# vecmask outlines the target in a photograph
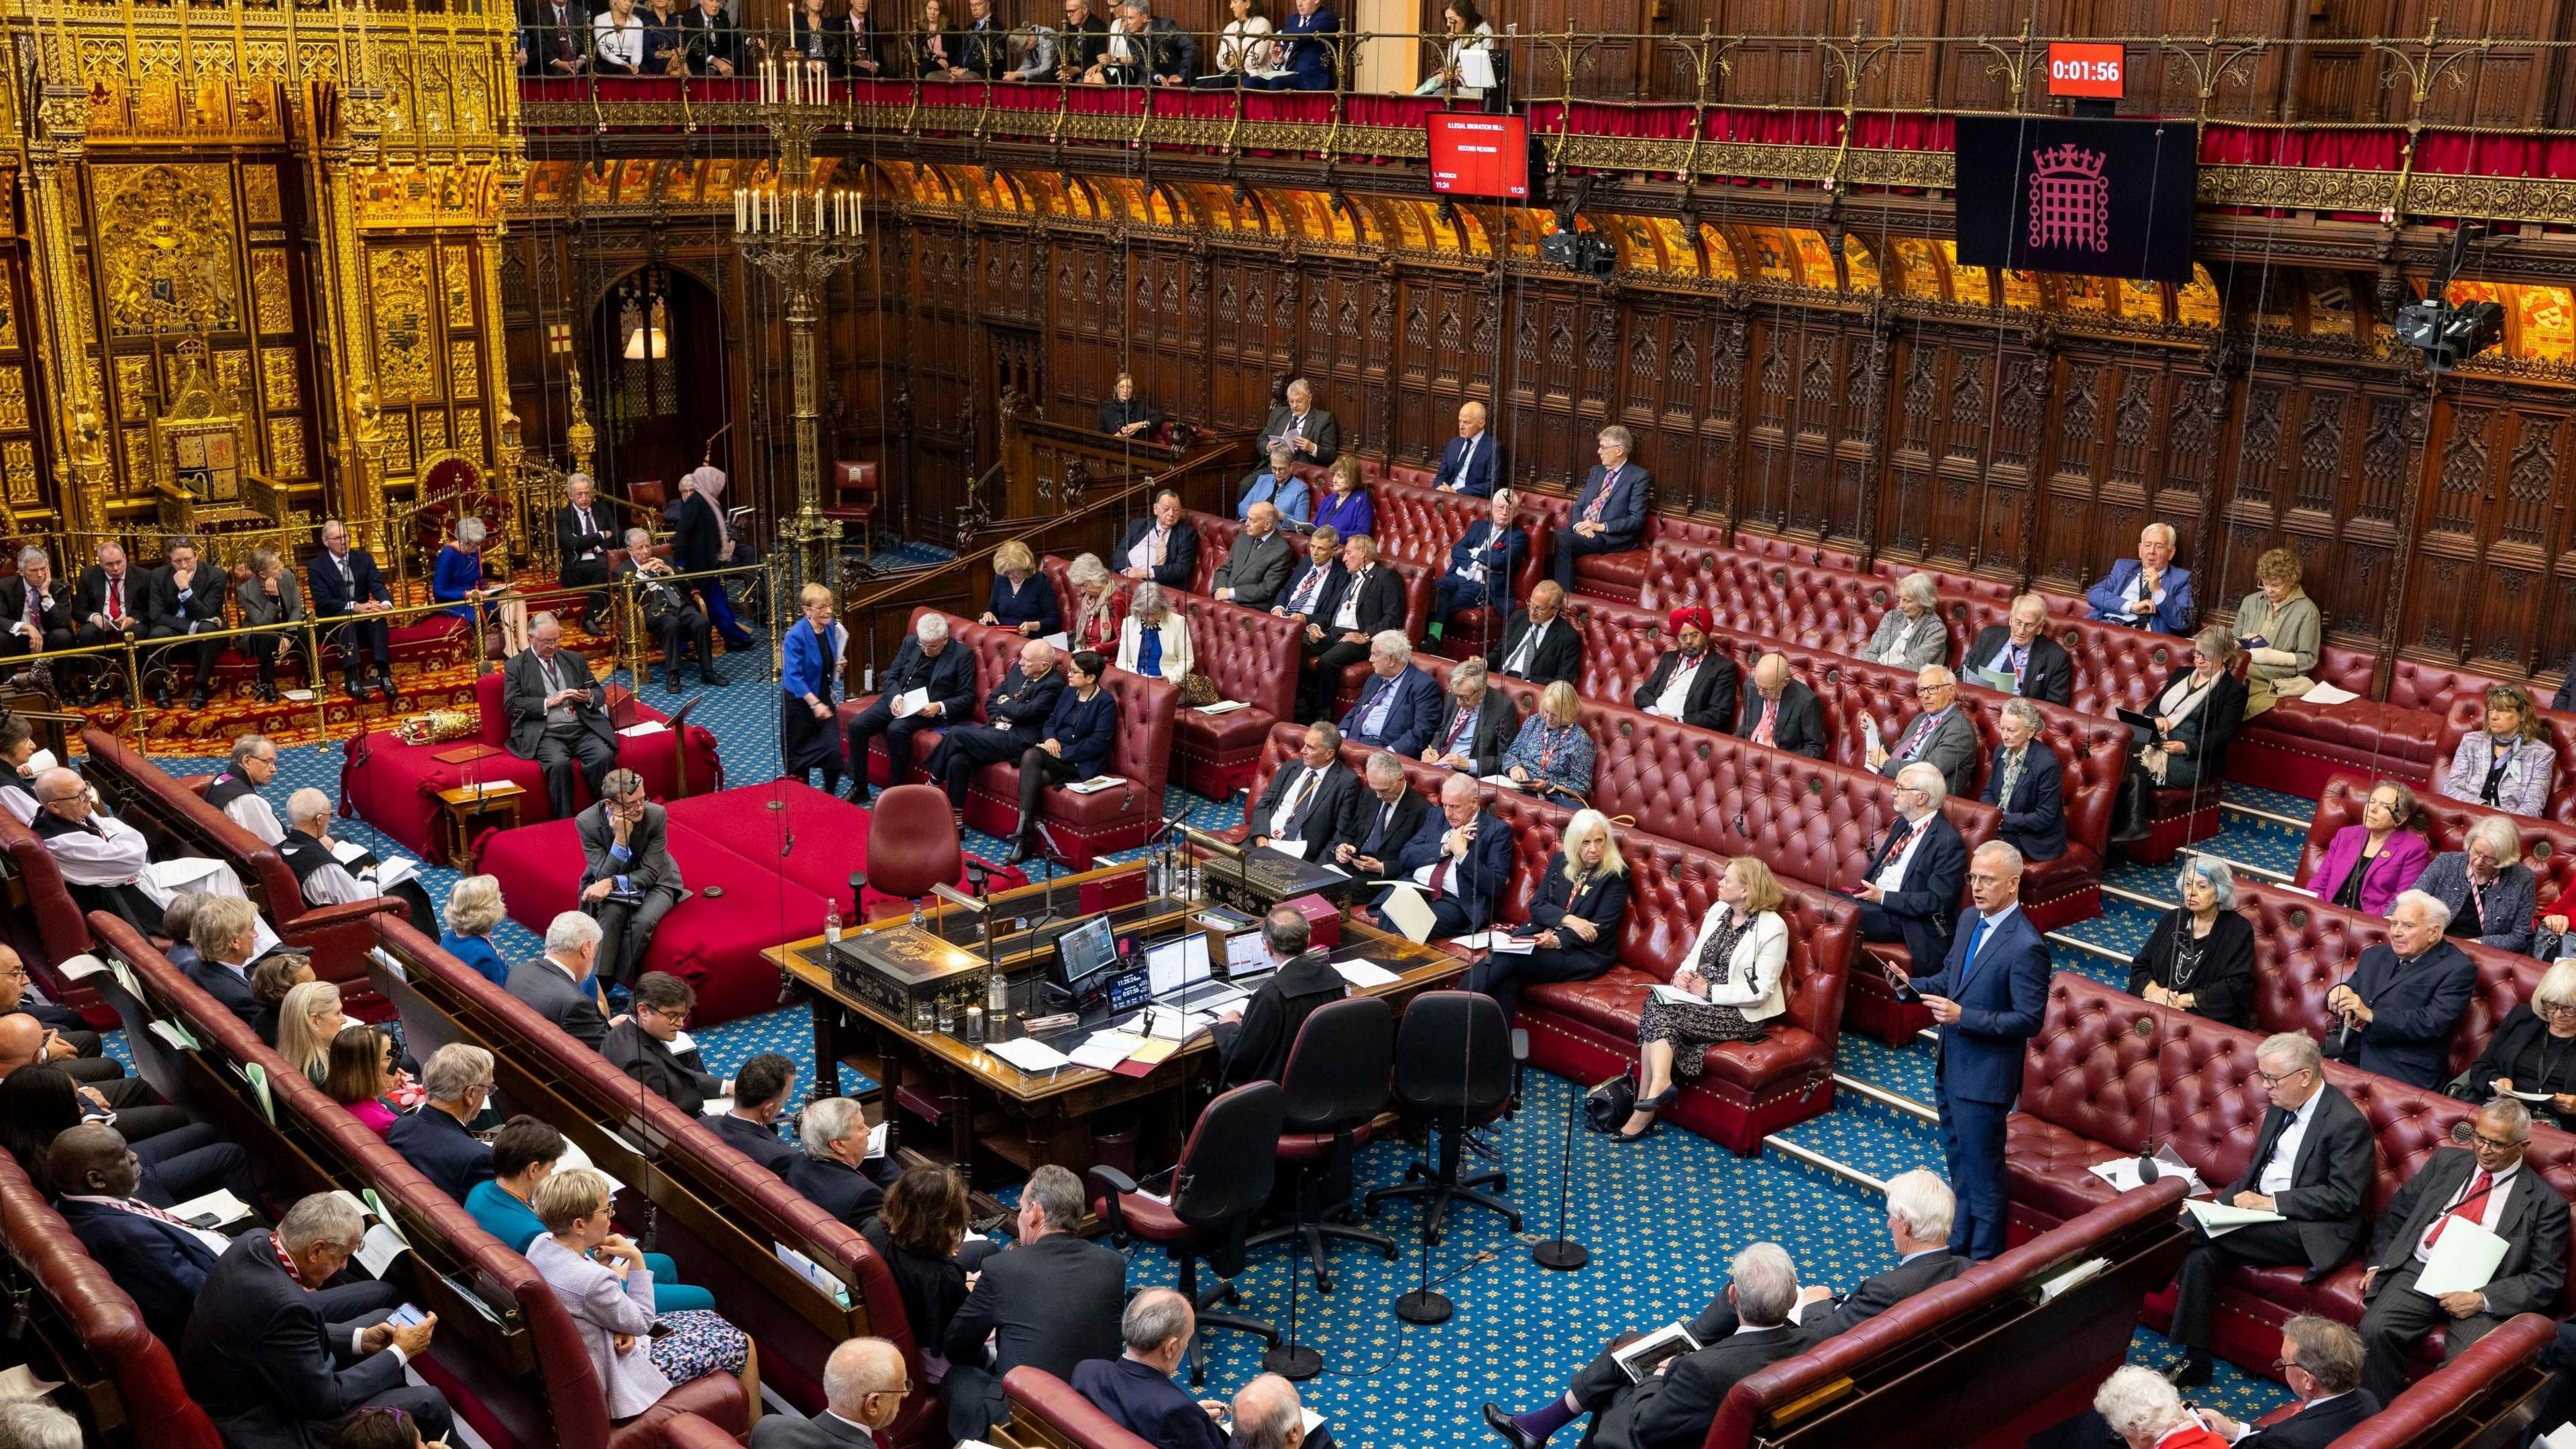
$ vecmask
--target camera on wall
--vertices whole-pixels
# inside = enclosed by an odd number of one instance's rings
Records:
[[[1557,230],[1541,239],[1539,251],[1545,261],[1579,274],[1608,275],[1615,269],[1615,248],[1598,230],[1576,230],[1577,214],[1588,196],[1590,177],[1578,181],[1574,195],[1556,210]]]
[[[2424,353],[2427,370],[2438,373],[2450,371],[2460,363],[2502,342],[2506,315],[2501,304],[2490,300],[2454,304],[2447,300],[2447,289],[2462,264],[2468,246],[2486,228],[2464,220],[2455,230],[2449,254],[2433,276],[2426,300],[2400,308],[2394,319],[2394,330],[2399,341]]]

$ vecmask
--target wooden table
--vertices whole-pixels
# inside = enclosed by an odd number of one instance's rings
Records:
[[[523,787],[511,781],[486,781],[478,785],[460,786],[440,791],[437,796],[443,808],[439,819],[440,839],[447,861],[461,872],[472,873],[474,863],[473,842],[487,830],[510,830],[520,825]]]
[[[1095,1143],[1094,1120],[1106,1112],[1134,1112],[1138,1128],[1153,1128],[1158,1150],[1120,1149],[1111,1162],[1126,1169],[1157,1166],[1186,1136],[1189,1088],[1209,1079],[1216,1063],[1212,1039],[1202,1032],[1143,1078],[1078,1065],[1031,1075],[950,1034],[922,1031],[843,987],[806,952],[823,944],[817,935],[772,948],[763,955],[812,1000],[817,1070],[813,1096],[837,1094],[840,1065],[847,1060],[883,1083],[896,1137],[903,1131],[898,1107],[947,1127],[946,1156],[974,1177],[980,1150],[1024,1173],[1049,1162],[1078,1172],[1104,1159]],[[1352,992],[1403,1000],[1450,983],[1469,962],[1344,917],[1334,960],[1367,958],[1398,974],[1396,981]],[[1202,902],[1122,907],[1115,912],[1123,929],[1173,924]],[[1014,929],[996,941],[1004,969],[1053,954]],[[1142,864],[1100,869],[1056,881],[1060,901],[1083,885],[1142,873]],[[1034,885],[993,896],[995,917],[1008,921],[1015,906],[1042,905],[1044,888]],[[861,929],[882,931],[906,923],[900,911]],[[1024,1006],[1028,987],[1013,990],[1015,1008]],[[1020,1035],[1015,1010],[1007,1035]]]

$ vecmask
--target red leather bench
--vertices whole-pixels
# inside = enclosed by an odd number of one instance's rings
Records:
[[[526,824],[552,818],[551,803],[537,763],[510,755],[504,747],[508,723],[502,707],[503,673],[496,671],[475,681],[479,719],[478,732],[469,738],[426,744],[406,744],[387,732],[363,732],[346,745],[339,805],[341,815],[362,818],[428,863],[463,865],[448,860],[438,838],[439,792],[475,781],[508,781],[521,786],[520,819]],[[713,732],[694,724],[688,726],[684,790],[677,733],[669,731],[620,739],[618,763],[641,774],[648,794],[661,801],[723,788],[723,773]],[[668,723],[668,717],[618,686],[607,687],[611,719],[621,727],[648,722]],[[479,744],[495,752],[470,762],[446,763],[435,757]],[[586,785],[576,780],[576,797],[585,808],[589,799]]]
[[[822,1363],[846,1337],[872,1335],[888,1339],[904,1354],[915,1389],[891,1436],[907,1449],[946,1444],[943,1408],[923,1369],[890,1270],[860,1236],[714,1134],[703,1122],[654,1095],[418,932],[392,922],[385,929],[384,949],[404,968],[399,978],[377,962],[380,985],[401,1004],[407,1038],[416,1043],[466,1040],[494,1052],[502,1097],[556,1125],[657,1210],[658,1247],[675,1258],[686,1281],[708,1287],[733,1323],[760,1341],[763,1383],[809,1412],[820,1408]],[[780,1243],[801,1252],[847,1286],[847,1303],[823,1293],[775,1256]],[[654,1144],[649,1163],[631,1146]]]
[[[2524,864],[2533,871],[2540,914],[2545,915],[2576,883],[2576,826],[2499,812],[2487,807],[2418,791],[2417,797],[2429,820],[2431,847],[2436,854],[2465,850],[2465,832],[2479,819],[2495,815],[2509,821],[2522,836]],[[2345,827],[2359,825],[2374,778],[2339,773],[2329,776],[2319,793],[2316,811],[2298,862],[2295,879],[2302,884],[2311,882],[2336,834]]]
[[[1625,602],[1638,600],[1650,567],[1649,550],[1661,540],[1687,552],[1704,552],[1728,549],[1733,545],[1732,531],[1724,524],[1657,512],[1650,495],[1648,511],[1635,548],[1625,551],[1580,556],[1576,561],[1573,593]],[[1573,496],[1532,490],[1524,493],[1525,506],[1543,513],[1550,539],[1571,524]],[[1554,561],[1552,545],[1543,570],[1552,576]]]
[[[2558,1325],[2542,1314],[2517,1315],[2465,1350],[2457,1359],[2424,1375],[2383,1409],[2334,1441],[2335,1449],[2418,1449],[2483,1442],[2482,1430],[2515,1420],[2513,1412],[2545,1389],[2552,1377],[2540,1367],[2539,1356],[2555,1342]],[[2535,1422],[2530,1428],[2543,1431],[2557,1426]]]
[[[2576,715],[2554,713],[2543,709],[2539,711],[2556,760],[2544,811],[2545,818],[2576,825]],[[2454,696],[2443,721],[2430,768],[2431,793],[2438,793],[2461,741],[2470,734],[2483,730],[2485,711],[2481,692]],[[2530,817],[2516,817],[2518,822]]]
[[[1919,1444],[2017,1446],[2032,1432],[2086,1408],[2102,1380],[2126,1358],[2142,1299],[2169,1279],[2188,1245],[2177,1219],[2183,1184],[2171,1180],[2104,1202],[1843,1333],[1739,1381],[1720,1405],[1704,1449],[1746,1449],[1767,1444],[1830,1445]],[[2085,1289],[2037,1306],[2032,1287],[2066,1268],[2099,1256],[2111,1265]]]
[[[441,1334],[415,1367],[446,1394],[457,1415],[493,1445],[639,1449],[653,1442],[658,1420],[685,1410],[712,1416],[739,1430],[748,1423],[739,1381],[714,1374],[679,1386],[644,1414],[615,1424],[580,1333],[555,1292],[522,1257],[486,1233],[469,1213],[182,974],[119,918],[96,912],[90,919],[103,944],[133,970],[150,1007],[175,1011],[204,1044],[180,1065],[179,1076],[199,1100],[225,1093],[232,1134],[300,1194],[340,1187],[373,1190],[413,1249],[393,1268],[420,1306],[441,1313]],[[246,1085],[234,1086],[240,1069],[256,1063],[267,1076],[275,1123],[262,1116]],[[495,1313],[491,1318],[459,1305],[461,1283]],[[128,1035],[148,1036],[141,1021],[131,1021]]]
[[[2019,1108],[2009,1119],[2007,1159],[2016,1229],[2041,1232],[2115,1198],[2111,1187],[2087,1170],[2094,1164],[2136,1154],[2147,1144],[2168,1148],[2215,1186],[2235,1180],[2250,1158],[2266,1104],[2253,1059],[2262,1036],[2154,1005],[2072,973],[2060,971],[2051,980],[2048,1014],[2029,1047]],[[2213,1320],[2213,1352],[2249,1369],[2275,1360],[2280,1324],[2295,1313],[2316,1311],[2351,1325],[2361,1317],[2360,1264],[2348,1261],[2311,1286],[2297,1267],[2239,1270],[2223,1287]],[[2368,1202],[2373,1221],[2401,1185],[2474,1114],[2474,1106],[2329,1062],[2326,1074],[2368,1117],[2378,1144],[2378,1170]],[[2528,1159],[2564,1194],[2576,1192],[2576,1137],[2536,1126]],[[2160,1329],[2170,1325],[2170,1295],[2151,1300],[2146,1322]]]
[[[1027,1449],[1061,1445],[1077,1449],[1155,1449],[1151,1443],[1132,1433],[1063,1381],[1042,1368],[1021,1365],[1004,1376],[1003,1387],[1013,1409],[1004,1443]]]
[[[19,1302],[20,1322],[33,1330],[21,1351],[41,1377],[69,1383],[87,1373],[97,1377],[80,1385],[92,1411],[84,1427],[84,1443],[105,1443],[99,1420],[119,1419],[122,1442],[154,1449],[224,1449],[219,1432],[182,1385],[172,1351],[148,1330],[138,1306],[97,1262],[10,1155],[0,1152],[0,1225],[5,1225],[9,1254],[35,1293]]]
[[[1106,773],[1122,776],[1127,784],[1084,796],[1053,788],[1042,795],[1041,814],[1077,869],[1086,868],[1094,857],[1143,844],[1160,826],[1164,794],[1174,752],[1177,690],[1171,682],[1110,670],[1103,684],[1118,701],[1119,731]],[[1018,821],[1018,767],[1014,761],[985,765],[971,776],[965,812],[968,825],[990,834],[1007,835]],[[1012,631],[989,628],[950,614],[951,638],[969,648],[977,658],[975,722],[983,722],[982,698],[1000,683],[1025,640]],[[891,780],[883,736],[870,743],[870,779],[881,785]],[[938,741],[934,732],[924,731],[914,738],[915,777]],[[870,694],[850,699],[839,710],[843,726],[876,697]],[[925,608],[914,611],[906,627],[915,628],[921,615],[935,611]]]
[[[41,839],[6,810],[0,810],[0,845],[9,857],[9,878],[0,885],[12,907],[7,920],[8,935],[50,1000],[81,1011],[95,1027],[107,1022],[95,991],[62,977],[56,964],[87,952],[91,946],[84,912],[70,895],[60,869]]]
[[[1718,551],[1658,543],[1649,550],[1637,604],[1658,614],[1686,604],[1708,608],[1720,628],[1849,656],[1865,647],[1883,616],[1896,606],[1896,584],[1873,576],[1771,559],[1731,550]],[[1950,657],[1956,659],[1964,641],[1956,637],[1961,626],[1953,617]]]
[[[2279,699],[2272,709],[2248,720],[2231,752],[2245,779],[2296,794],[2317,796],[2328,776],[2339,770],[2372,772],[2412,783],[2426,780],[2431,767],[2433,742],[2440,732],[2442,702],[2427,708],[2372,699],[2377,660],[2372,652],[2329,644],[2322,647],[2309,677],[2359,696],[2350,702],[2328,706],[2301,699]],[[2409,695],[2420,691],[2423,681],[2404,680]]]
[[[1199,545],[1188,590],[1205,596],[1211,592],[1213,575],[1225,559],[1241,529],[1241,523],[1233,518],[1187,509],[1183,521],[1196,529],[1199,537]],[[1048,572],[1057,578],[1060,607],[1068,628],[1074,616],[1069,581],[1050,566]],[[1104,558],[1103,562],[1116,571],[1124,561]]]
[[[1957,572],[1881,555],[1866,571],[1875,577],[1894,582],[1916,572],[1930,574],[1941,597],[1964,600],[1972,606],[1987,607],[1999,612],[2007,611],[2012,600],[2023,592],[2013,581]],[[1826,556],[1813,561],[1822,566],[1848,567],[1858,570],[1857,560],[1847,565],[1834,562],[1829,550]],[[2052,613],[2057,612],[2060,606],[2052,600]]]
[[[1427,473],[1418,484],[1395,475],[1372,490],[1376,537],[1383,553],[1392,560],[1422,568],[1434,582],[1449,566],[1451,548],[1477,522],[1490,516],[1489,500],[1432,488]],[[1537,495],[1526,495],[1514,513],[1530,541],[1530,549],[1512,580],[1512,598],[1525,601],[1535,584],[1549,575],[1553,567],[1553,536],[1548,511],[1536,505]],[[1462,637],[1474,637],[1487,626],[1487,609],[1464,609],[1450,621]],[[1492,627],[1498,632],[1507,619],[1492,619]]]

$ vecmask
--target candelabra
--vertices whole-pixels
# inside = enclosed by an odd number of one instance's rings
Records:
[[[797,508],[780,533],[794,562],[793,591],[812,581],[833,585],[833,559],[841,534],[840,523],[822,514],[823,461],[820,448],[815,339],[822,293],[832,275],[858,255],[864,239],[863,196],[856,190],[815,185],[812,146],[815,136],[834,119],[824,82],[802,57],[764,61],[759,72],[759,99],[764,120],[780,151],[775,184],[734,191],[736,242],[742,258],[777,282],[785,294],[790,346]]]

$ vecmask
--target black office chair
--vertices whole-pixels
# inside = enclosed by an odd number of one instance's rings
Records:
[[[1268,1323],[1243,1315],[1206,1311],[1217,1300],[1235,1301],[1231,1280],[1245,1269],[1249,1220],[1267,1203],[1275,1179],[1276,1147],[1284,1112],[1284,1097],[1277,1083],[1257,1082],[1226,1092],[1210,1102],[1195,1125],[1175,1167],[1167,1199],[1145,1196],[1129,1176],[1109,1167],[1092,1167],[1090,1177],[1105,1190],[1097,1209],[1107,1221],[1113,1240],[1122,1243],[1131,1235],[1162,1245],[1177,1264],[1177,1287],[1199,1310],[1200,1329],[1222,1328],[1254,1334],[1275,1348],[1281,1337]],[[1203,1293],[1197,1288],[1197,1260],[1203,1256],[1221,1281]],[[1191,1353],[1193,1386],[1205,1382],[1204,1356],[1193,1343]]]
[[[1305,1019],[1283,1072],[1284,1124],[1277,1142],[1277,1158],[1295,1165],[1297,1176],[1293,1223],[1252,1235],[1248,1248],[1290,1239],[1301,1239],[1320,1293],[1333,1291],[1323,1240],[1330,1238],[1376,1246],[1390,1262],[1398,1256],[1393,1238],[1348,1224],[1351,1173],[1355,1151],[1372,1140],[1374,1119],[1387,1104],[1396,1031],[1391,1008],[1382,998],[1352,998],[1323,1005]]]
[[[1406,1184],[1372,1189],[1365,1196],[1365,1208],[1374,1217],[1384,1200],[1401,1197],[1424,1199],[1427,1205],[1423,1228],[1426,1242],[1438,1244],[1449,1203],[1458,1199],[1502,1214],[1513,1233],[1521,1228],[1521,1211],[1494,1195],[1478,1190],[1488,1185],[1508,1192],[1507,1173],[1498,1169],[1461,1175],[1460,1158],[1465,1132],[1501,1117],[1513,1096],[1514,1060],[1506,1018],[1494,998],[1476,991],[1437,991],[1420,994],[1406,1010],[1397,1044],[1394,1094],[1407,1115],[1421,1120],[1438,1138],[1437,1159],[1409,1164]]]

